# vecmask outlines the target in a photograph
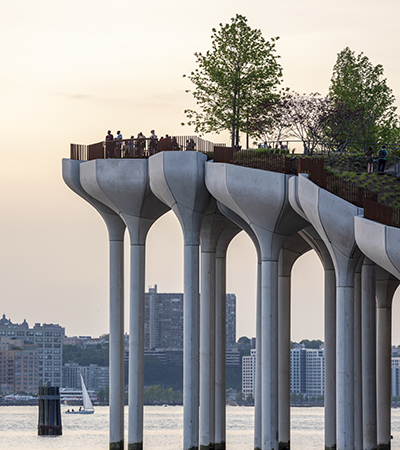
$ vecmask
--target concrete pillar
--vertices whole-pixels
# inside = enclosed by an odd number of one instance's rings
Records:
[[[262,352],[262,284],[261,257],[261,252],[258,240],[254,232],[247,222],[237,214],[221,203],[217,201],[219,210],[241,229],[243,229],[253,242],[257,253],[257,282],[256,317],[256,365],[254,397],[255,410],[254,425],[254,450],[261,450],[262,444],[262,360],[261,356]]]
[[[399,280],[385,270],[378,266],[376,269],[376,290],[377,312],[377,448],[380,450],[389,450],[391,447],[391,345],[392,323],[392,304],[393,296],[399,284]]]
[[[226,363],[225,359],[226,347],[226,256],[221,257],[216,257],[215,269],[216,273],[215,316],[215,450],[226,450]]]
[[[215,433],[215,450],[225,450],[226,446],[226,254],[228,246],[232,239],[242,230],[230,221],[230,225],[221,234],[218,240],[216,249],[215,272],[215,417],[214,427]]]
[[[110,383],[109,390],[110,397],[109,404],[110,426],[110,450],[123,450],[124,446],[124,250],[123,240],[112,240],[110,243],[110,323],[109,346]]]
[[[199,311],[199,245],[184,245],[184,370],[183,381],[184,403],[184,450],[193,450],[198,448],[199,436]]]
[[[130,335],[129,390],[129,421],[128,450],[140,450],[143,446],[143,399],[144,377],[144,294],[145,254],[145,242],[148,231],[154,222],[168,210],[167,206],[156,198],[150,190],[148,168],[148,161],[144,159],[129,160],[95,160],[83,164],[81,171],[81,182],[83,187],[88,193],[120,214],[128,228],[131,246]],[[119,345],[122,371],[123,369],[123,320],[118,326],[120,337]],[[119,388],[122,393],[122,402],[119,408],[123,409],[123,402],[124,386],[123,379],[113,375],[113,379],[119,380]],[[110,406],[110,414],[115,415]]]
[[[211,194],[220,202],[236,213],[251,227],[259,242],[262,258],[262,409],[262,450],[277,450],[278,446],[278,326],[277,320],[278,288],[278,254],[284,242],[297,231],[305,226],[306,222],[289,207],[287,193],[287,186],[290,176],[278,173],[257,170],[226,164],[206,163],[206,185]]]
[[[262,450],[273,450],[278,449],[278,341],[278,323],[277,319],[278,313],[278,282],[278,261],[262,260],[262,407],[263,411],[262,418]]]
[[[286,241],[279,254],[278,267],[278,410],[279,450],[290,450],[290,350],[291,310],[291,273],[293,265],[298,258],[307,251],[310,250],[310,246],[299,234],[295,234]]]
[[[325,450],[336,450],[336,286],[335,273],[333,267],[325,263],[325,269],[324,273],[325,285],[324,290],[325,298],[324,322],[325,326],[324,341],[325,373],[324,400],[325,434]]]
[[[201,251],[201,279],[200,334],[200,449],[208,450],[214,448],[215,440],[215,357],[214,348],[215,350],[215,252],[205,252]]]
[[[377,446],[377,432],[376,391],[376,311],[375,288],[375,264],[366,257],[362,266],[361,278],[362,292],[361,311],[362,309],[362,402],[363,412],[362,416],[363,420],[363,444],[364,450],[375,450]]]
[[[337,354],[336,363],[337,379],[336,418],[337,450],[354,450],[354,273],[358,260],[361,255],[355,243],[354,218],[362,213],[361,209],[320,188],[309,180],[306,175],[300,174],[291,186],[290,204],[298,213],[306,216],[324,242],[330,253],[335,267],[336,283],[337,332],[336,337],[337,341],[336,350]]]
[[[337,286],[337,445],[339,450],[352,450],[354,446],[354,323],[353,286]]]
[[[257,285],[256,316],[256,347],[255,390],[254,401],[255,405],[254,430],[254,450],[261,450],[262,444],[262,357],[261,359],[262,351],[262,270],[261,257],[259,256],[257,267]]]
[[[361,271],[362,261],[358,266],[354,276],[354,347],[354,450],[363,450],[363,420],[362,407],[363,403],[362,386],[362,362],[361,315]]]
[[[210,203],[204,215],[200,232],[201,252],[201,293],[200,316],[200,449],[205,450],[215,449],[215,425],[216,421],[215,412],[215,351],[217,347],[215,342],[216,296],[216,255],[218,242],[224,231],[229,229],[231,222],[218,209],[215,199],[211,199]],[[226,307],[226,298],[219,298],[219,318],[223,314],[220,310]],[[225,334],[226,323],[218,323],[218,335]],[[224,237],[224,252],[221,256],[225,256],[228,243]],[[238,231],[238,227],[234,225],[235,235]],[[220,370],[222,361],[219,360],[218,370]],[[222,344],[219,339],[218,345]],[[225,358],[225,351],[223,357]]]
[[[81,184],[82,168],[86,162],[64,159],[62,163],[63,178],[66,184],[76,193],[84,199],[96,209],[105,221],[109,236],[110,246],[109,244],[110,304],[110,400],[109,446],[110,450],[122,450],[124,445],[124,411],[123,354],[123,339],[124,295],[123,289],[124,285],[123,242],[125,230],[125,225],[121,218],[111,208],[88,193]]]
[[[324,376],[325,381],[324,394],[325,450],[336,450],[336,280],[333,262],[327,247],[324,242],[313,227],[310,226],[298,232],[302,237],[315,251],[324,267],[324,279],[325,283],[324,290],[324,348],[325,369]]]
[[[129,336],[130,334],[129,347],[129,372],[128,401],[129,405],[128,438],[128,450],[142,450],[143,446],[143,418],[144,374],[144,344],[145,288],[145,245],[131,245],[131,269],[130,289],[131,295]]]
[[[196,152],[163,152],[150,157],[149,162],[150,186],[152,191],[158,198],[172,209],[180,222],[184,237],[184,372],[183,379],[184,415],[184,450],[190,450],[197,449],[199,444],[199,241],[201,221],[210,201],[210,195],[205,186],[204,178],[206,155]]]

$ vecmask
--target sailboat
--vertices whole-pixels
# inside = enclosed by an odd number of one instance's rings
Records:
[[[93,414],[94,412],[94,408],[88,393],[81,373],[80,372],[82,390],[83,406],[83,407],[78,408],[80,409],[76,411],[72,410],[74,409],[70,410],[69,409],[64,413],[69,414]]]

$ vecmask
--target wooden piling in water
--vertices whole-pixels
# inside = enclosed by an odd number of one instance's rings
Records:
[[[60,400],[59,387],[40,386],[38,400],[39,407],[38,424],[38,436],[61,435],[62,433],[61,413],[60,404]]]

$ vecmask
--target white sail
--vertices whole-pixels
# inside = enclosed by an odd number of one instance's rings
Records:
[[[83,404],[84,410],[94,410],[93,405],[90,398],[88,393],[81,373],[80,372],[82,390]]]

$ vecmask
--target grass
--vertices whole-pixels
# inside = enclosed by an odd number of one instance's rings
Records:
[[[386,174],[379,174],[375,172],[371,174],[368,174],[364,166],[355,167],[355,170],[362,171],[361,173],[354,172],[349,170],[348,156],[340,156],[335,162],[333,167],[329,166],[327,159],[325,162],[325,166],[328,172],[353,183],[360,187],[368,189],[378,194],[378,202],[388,205],[395,209],[400,209],[400,180],[398,180],[393,176]]]

